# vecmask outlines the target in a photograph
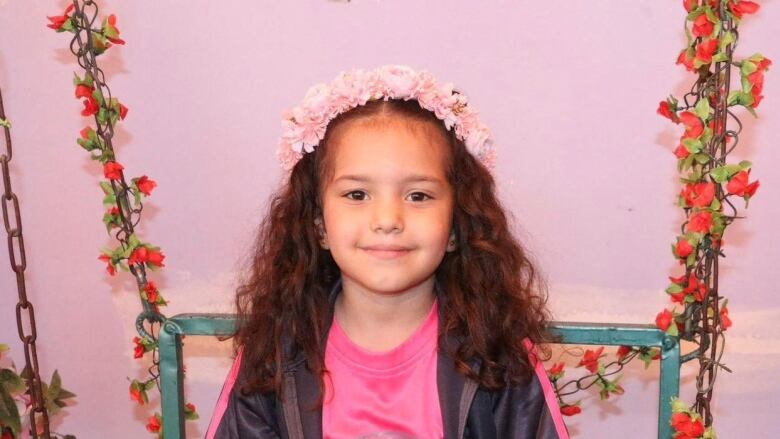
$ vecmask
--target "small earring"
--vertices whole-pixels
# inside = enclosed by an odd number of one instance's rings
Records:
[[[456,242],[454,238],[453,238],[449,240],[447,248],[448,251],[452,251],[455,250],[456,246]]]
[[[322,221],[320,218],[316,218],[314,221],[317,232],[320,239],[319,241],[320,245],[323,249],[329,249],[329,247],[327,243],[326,235],[323,229],[322,225]]]

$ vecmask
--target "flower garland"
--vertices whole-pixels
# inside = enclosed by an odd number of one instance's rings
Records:
[[[699,360],[696,402],[691,406],[678,399],[671,400],[672,416],[669,421],[676,439],[715,438],[710,401],[718,369],[730,371],[721,361],[725,339],[724,332],[732,325],[726,300],[718,294],[718,259],[723,255],[723,235],[727,226],[739,217],[732,201],[734,197],[743,199],[746,207],[760,185],[758,181],[751,181],[752,164],[748,161],[729,163],[726,157],[737,145],[742,125],[730,108],[739,105],[753,115],[763,98],[764,74],[773,62],[759,53],[736,61],[732,55],[738,39],[737,27],[744,16],[756,13],[760,6],[751,0],[684,0],[687,44],[675,61],[699,77],[682,102],[673,96],[659,103],[657,113],[683,128],[679,144],[674,151],[683,186],[677,197],[677,205],[684,209],[687,218],[671,247],[672,256],[686,269],[681,275],[668,277],[671,283],[666,290],[672,302],[682,307],[682,311],[665,309],[656,316],[655,325],[670,336],[693,342],[698,347],[682,357],[681,361]],[[555,385],[563,415],[574,415],[581,412],[580,402],[567,403],[561,398],[598,383],[601,399],[623,392],[623,387],[605,377],[617,372],[633,358],[640,358],[647,364],[660,357],[657,349],[622,346],[617,351],[617,361],[606,364],[602,361],[604,348],[587,349],[578,365],[593,374],[559,386],[558,381],[564,376],[564,363],[554,363],[547,373]],[[731,67],[739,70],[741,89],[729,91]],[[729,116],[738,126],[737,130],[727,128]],[[562,390],[573,382],[578,388],[568,393]],[[727,205],[731,214],[723,212]],[[590,385],[580,385],[590,379]]]
[[[70,47],[85,71],[83,76],[74,73],[75,98],[82,99],[81,115],[94,118],[97,127],[87,126],[80,131],[77,143],[90,153],[91,158],[101,163],[105,180],[99,183],[104,195],[103,204],[107,209],[102,218],[109,235],[113,234],[121,244],[115,248],[104,248],[98,259],[106,264],[106,272],[113,277],[118,270],[131,272],[136,279],[143,310],[136,324],[140,336],[132,339],[134,358],[139,359],[151,352],[152,366],[148,368],[149,377],[145,380],[131,379],[129,387],[129,398],[140,405],[149,404],[149,391],[160,389],[158,348],[156,332],[165,318],[158,309],[167,303],[154,281],[147,278],[147,270],[156,271],[164,267],[165,256],[159,247],[140,240],[133,229],[138,224],[143,207],[141,197],[148,197],[157,186],[156,182],[145,175],[132,178],[128,184],[124,175],[124,166],[117,161],[112,143],[115,124],[127,118],[128,108],[116,98],[112,96],[101,69],[96,64],[96,57],[115,46],[126,44],[120,37],[116,16],[112,14],[103,19],[100,28],[93,26],[98,13],[97,6],[93,0],[74,0],[61,15],[48,17],[48,27],[59,33],[69,32],[74,34]],[[162,418],[158,411],[147,419],[146,429],[162,438]],[[184,413],[187,420],[199,419],[194,404],[186,403]],[[89,14],[85,8],[93,8]]]
[[[289,172],[305,152],[312,152],[324,136],[328,125],[338,115],[358,106],[365,105],[369,100],[388,99],[416,100],[421,107],[434,113],[444,124],[447,129],[454,129],[457,137],[463,141],[468,151],[477,158],[489,169],[494,168],[496,156],[490,131],[479,119],[477,112],[469,105],[467,96],[455,90],[452,83],[441,84],[427,71],[417,72],[405,65],[388,65],[372,70],[357,69],[340,73],[331,84],[317,84],[308,90],[301,105],[286,112],[282,121],[283,132],[276,153],[283,169]]]

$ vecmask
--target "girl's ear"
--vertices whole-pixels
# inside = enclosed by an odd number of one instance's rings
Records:
[[[455,234],[453,230],[450,234],[449,239],[446,250],[447,252],[451,252],[455,250],[457,248],[457,244],[455,238]]]
[[[320,246],[324,249],[329,249],[327,241],[327,234],[324,228],[322,218],[317,216],[314,221],[315,226],[320,242]]]

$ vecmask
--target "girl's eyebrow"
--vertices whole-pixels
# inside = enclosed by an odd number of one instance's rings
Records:
[[[402,180],[403,183],[414,182],[431,182],[437,184],[442,184],[442,180],[435,177],[425,175],[417,174],[413,174],[408,176]],[[364,175],[360,175],[346,174],[348,175],[343,175],[335,179],[334,182],[337,182],[343,180],[349,180],[361,182],[370,182],[373,180],[368,176]]]

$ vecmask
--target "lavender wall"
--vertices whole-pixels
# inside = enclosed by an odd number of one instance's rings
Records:
[[[251,1],[126,2],[100,1],[103,10],[115,13],[126,45],[99,58],[113,92],[131,109],[115,136],[118,154],[128,176],[148,175],[160,184],[146,206],[139,236],[164,248],[167,268],[152,276],[171,303],[165,313],[230,311],[235,270],[280,173],[273,155],[282,110],[296,104],[311,84],[332,79],[342,69],[400,63],[427,69],[464,89],[494,132],[500,157],[497,174],[502,197],[551,282],[551,304],[558,320],[649,322],[668,302],[664,292],[667,275],[679,273],[668,249],[683,215],[674,204],[678,187],[673,150],[680,129],[654,114],[658,102],[672,91],[679,96],[694,78],[673,62],[685,41],[682,30],[684,11],[679,1],[554,1],[550,2],[354,1],[257,2]],[[55,422],[55,430],[85,437],[145,438],[144,421],[152,412],[129,401],[127,379],[143,377],[144,364],[132,358],[133,321],[140,307],[129,274],[109,278],[96,258],[101,247],[113,245],[101,222],[100,169],[74,141],[85,122],[70,81],[77,66],[67,48],[68,36],[47,30],[45,16],[59,13],[68,2],[0,0],[0,80],[15,147],[11,178],[23,212],[29,294],[36,307],[41,365],[47,377],[56,367],[79,401]],[[774,437],[780,430],[772,420],[780,389],[776,371],[780,364],[780,302],[772,276],[780,251],[776,228],[780,154],[774,144],[780,136],[780,78],[770,70],[758,120],[740,111],[746,129],[734,157],[751,159],[761,187],[744,220],[727,229],[721,284],[735,323],[728,333],[725,361],[735,373],[719,375],[715,405],[720,437]],[[568,420],[577,437],[654,437],[658,372],[656,364],[647,371],[632,367],[624,378],[627,394],[603,405],[591,396],[584,403],[587,412]],[[203,418],[189,426],[189,437],[202,437],[229,363],[229,344],[191,337],[186,339],[187,394]],[[758,16],[744,19],[738,56],[760,51],[770,58],[780,58],[778,3],[766,1]],[[23,357],[14,322],[15,286],[6,251],[0,251],[0,340],[13,346],[10,358],[21,364]],[[691,400],[695,370],[683,368],[683,394]]]

